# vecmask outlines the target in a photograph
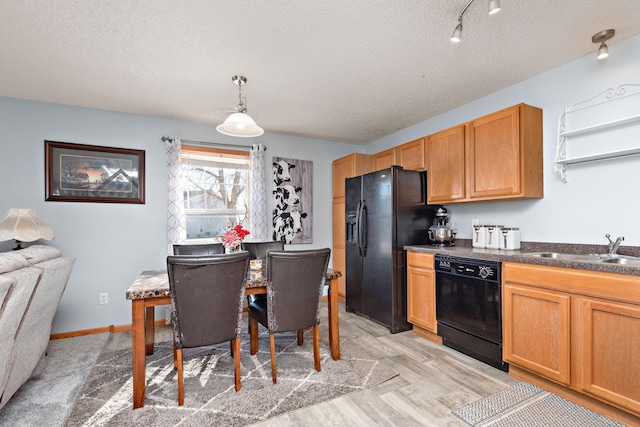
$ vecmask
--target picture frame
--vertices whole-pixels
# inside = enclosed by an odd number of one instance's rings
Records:
[[[49,141],[45,141],[45,201],[115,203],[145,204],[145,151],[141,150]]]

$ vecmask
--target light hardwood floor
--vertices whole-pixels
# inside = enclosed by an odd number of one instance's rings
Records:
[[[465,426],[467,425],[451,413],[452,410],[520,382],[505,373],[449,348],[434,343],[410,331],[392,334],[385,328],[360,316],[345,312],[344,305],[340,304],[340,339],[351,338],[377,356],[379,360],[392,366],[400,375],[391,380],[370,389],[349,394],[336,399],[279,416],[254,425],[263,427],[306,426]]]
[[[451,413],[452,410],[520,382],[507,374],[456,351],[434,343],[410,331],[391,335],[388,329],[360,316],[345,311],[344,305],[340,303],[339,312],[341,340],[347,338],[353,339],[361,346],[367,349],[382,362],[388,364],[400,374],[396,378],[369,389],[352,393],[330,401],[284,414],[253,425],[263,427],[308,426],[465,426],[467,425]],[[129,332],[115,333],[108,344],[111,349],[126,348],[130,346],[131,336]],[[169,327],[156,328],[156,341],[171,340],[171,333]],[[321,323],[327,325],[326,308]]]

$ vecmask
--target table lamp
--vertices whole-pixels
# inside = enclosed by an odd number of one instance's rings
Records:
[[[17,246],[12,250],[18,250],[22,249],[22,242],[30,242],[40,239],[51,240],[54,238],[54,234],[50,227],[49,227],[37,217],[33,209],[11,208],[0,221],[0,241],[14,240]]]

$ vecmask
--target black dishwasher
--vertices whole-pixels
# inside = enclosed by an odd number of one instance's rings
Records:
[[[501,279],[500,262],[456,257],[437,254],[435,258],[436,284],[436,316],[438,323],[438,333],[443,339],[443,344],[504,371],[508,371],[508,364],[502,360],[502,323],[501,300]]]

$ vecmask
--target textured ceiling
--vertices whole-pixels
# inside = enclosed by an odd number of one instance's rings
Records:
[[[249,80],[243,89],[249,113],[265,131],[352,143],[367,143],[592,52],[599,47],[591,42],[592,34],[614,27],[617,35],[608,42],[609,46],[640,31],[639,0],[501,0],[502,12],[488,16],[486,0],[474,0],[464,15],[463,41],[455,46],[448,41],[466,0],[235,0],[134,0],[0,0],[0,96],[35,100],[214,124],[222,123],[228,110],[238,105],[238,92],[230,77],[239,73]]]

